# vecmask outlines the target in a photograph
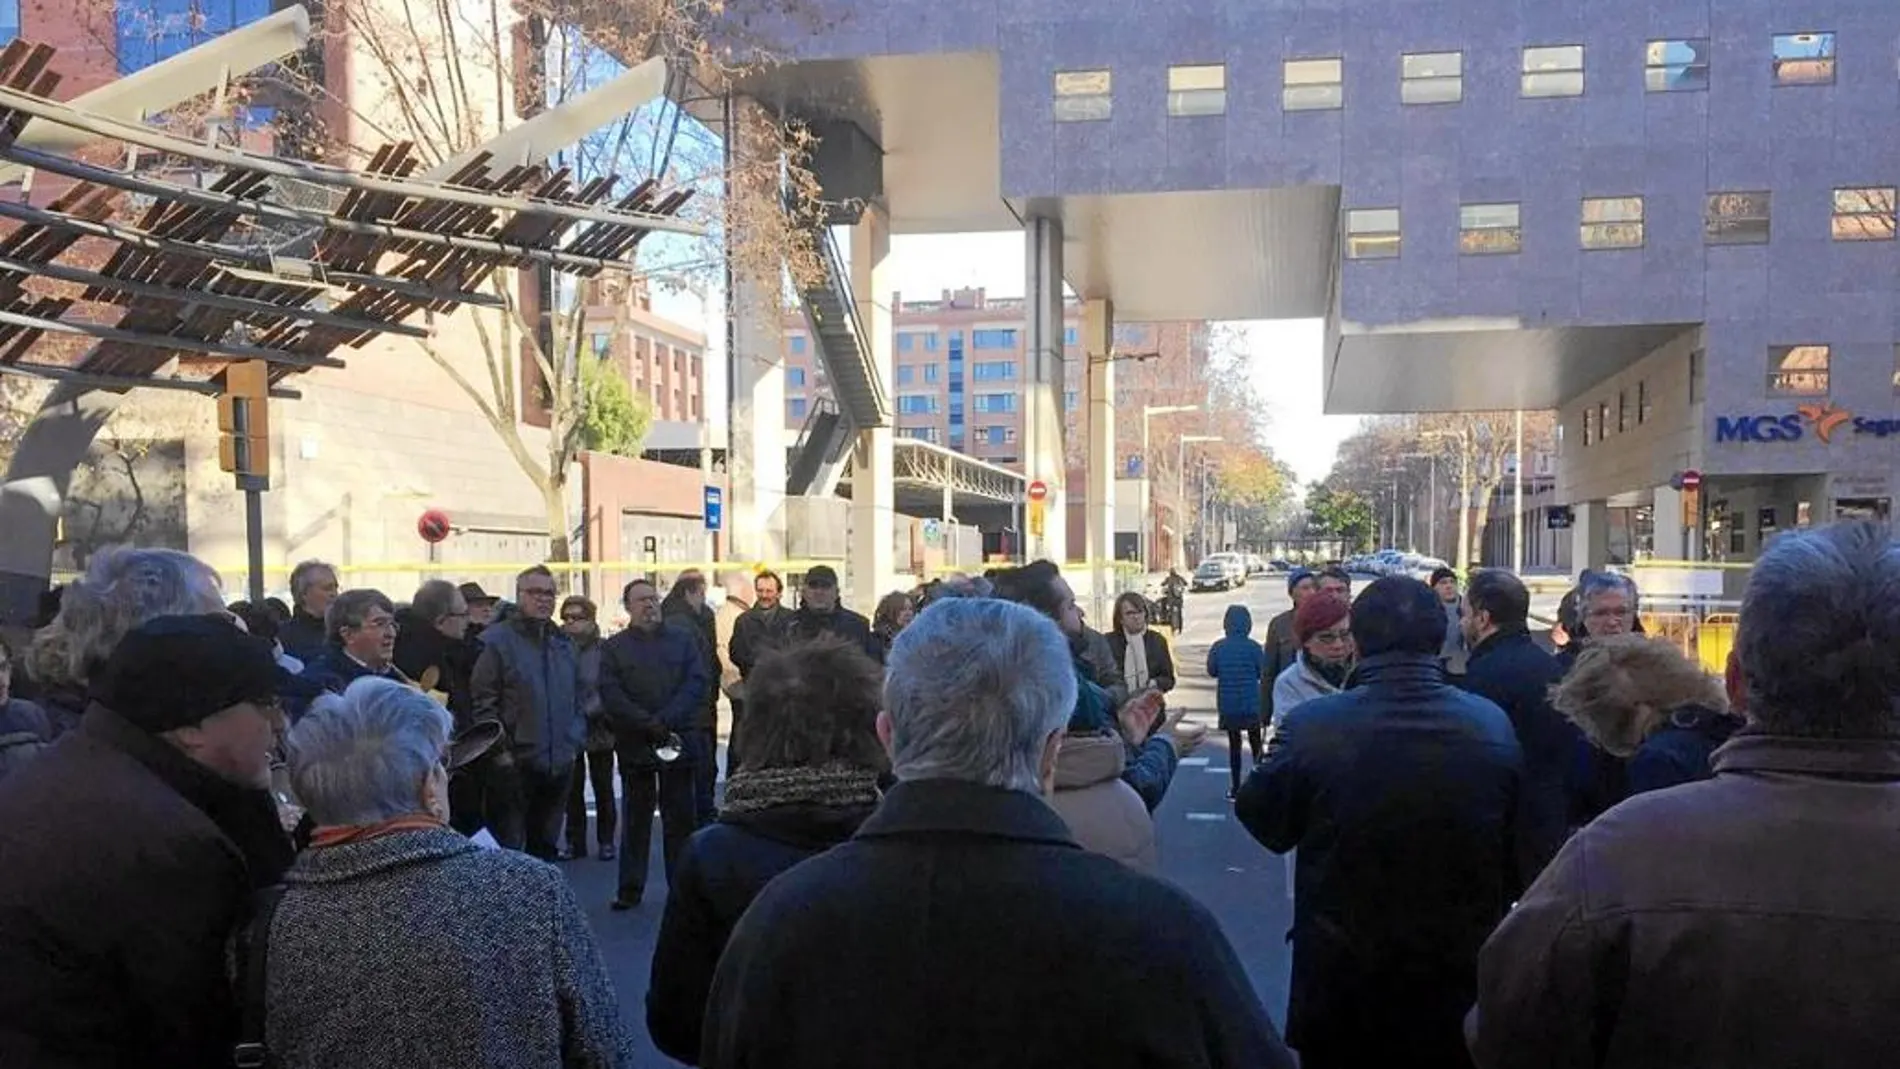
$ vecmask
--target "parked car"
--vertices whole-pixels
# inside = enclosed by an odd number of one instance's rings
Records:
[[[1191,591],[1196,592],[1212,590],[1226,591],[1233,588],[1237,584],[1233,571],[1226,562],[1217,558],[1211,557],[1202,561],[1196,568],[1191,577]]]
[[[1266,560],[1255,554],[1246,554],[1245,559],[1247,575],[1250,577],[1267,574],[1269,569]]]
[[[1293,566],[1288,560],[1282,559],[1274,559],[1268,562],[1269,571],[1275,573],[1287,573],[1291,571]]]
[[[1244,586],[1251,573],[1244,555],[1237,552],[1230,551],[1211,554],[1209,559],[1219,559],[1228,566],[1235,579],[1235,586]]]

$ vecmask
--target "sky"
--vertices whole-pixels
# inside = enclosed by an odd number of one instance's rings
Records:
[[[1271,419],[1267,445],[1292,468],[1302,484],[1322,479],[1329,473],[1339,443],[1359,424],[1356,416],[1326,416],[1321,412],[1323,324],[1316,320],[1255,321],[1233,324],[1244,338],[1256,395],[1266,401]],[[1021,297],[1026,256],[1021,232],[898,236],[893,239],[890,263],[894,289],[917,300],[935,297],[946,289],[983,286],[991,297]],[[654,311],[682,322],[698,325],[708,333],[707,392],[712,397],[725,397],[724,332],[713,324],[708,305],[695,295],[661,292],[654,294]],[[722,402],[713,406],[713,412],[724,413]]]

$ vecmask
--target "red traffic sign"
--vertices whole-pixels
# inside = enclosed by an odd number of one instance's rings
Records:
[[[452,527],[449,516],[441,509],[428,509],[418,518],[417,529],[418,535],[426,542],[432,544],[440,543],[449,537]]]
[[[1031,481],[1027,488],[1027,499],[1033,502],[1045,501],[1048,496],[1048,487],[1042,480]]]
[[[1685,490],[1698,490],[1702,482],[1702,476],[1699,471],[1691,469],[1683,471],[1680,478],[1681,488]]]

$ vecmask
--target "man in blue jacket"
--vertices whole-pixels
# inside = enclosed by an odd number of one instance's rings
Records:
[[[503,783],[517,787],[493,833],[501,844],[549,861],[556,859],[573,767],[586,733],[581,693],[579,658],[571,642],[553,620],[558,591],[551,571],[538,565],[517,576],[517,613],[485,629],[471,680],[474,721],[498,720],[504,727],[508,744],[501,754]]]
[[[717,759],[709,748],[710,734],[693,730],[712,680],[695,636],[663,623],[659,593],[651,582],[637,578],[623,589],[623,604],[629,615],[629,627],[602,644],[600,687],[602,703],[616,736],[624,804],[618,890],[611,907],[616,910],[632,909],[642,902],[648,869],[653,814],[657,798],[662,823],[663,855],[669,880],[683,844],[699,826],[694,786],[702,766]]]
[[[1476,953],[1509,906],[1514,881],[1513,832],[1523,759],[1510,722],[1496,704],[1448,685],[1437,657],[1444,638],[1444,615],[1436,594],[1416,578],[1388,577],[1375,581],[1353,604],[1350,626],[1360,654],[1353,690],[1310,700],[1288,714],[1236,803],[1237,818],[1259,842],[1278,853],[1298,848],[1287,1040],[1300,1051],[1303,1069],[1396,1065],[1417,1069],[1469,1069],[1461,1021],[1476,994]]]

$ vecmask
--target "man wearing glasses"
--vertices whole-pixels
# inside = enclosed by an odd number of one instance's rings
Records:
[[[505,744],[496,747],[502,769],[501,803],[491,831],[502,845],[548,861],[555,861],[573,767],[585,739],[586,725],[582,707],[579,660],[572,643],[553,620],[558,594],[554,577],[546,567],[537,565],[521,573],[516,579],[517,612],[482,631],[482,651],[475,664],[471,684],[474,720],[499,720],[505,731]]]

